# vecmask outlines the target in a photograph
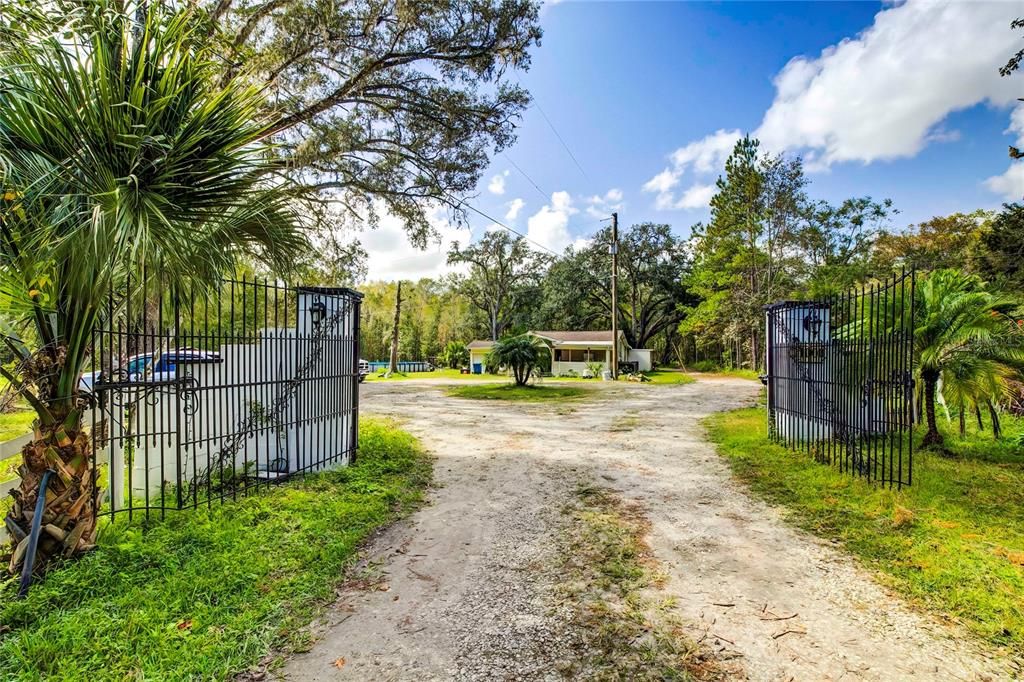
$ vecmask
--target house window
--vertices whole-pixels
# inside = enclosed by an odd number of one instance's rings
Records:
[[[576,363],[595,362],[607,362],[607,352],[603,349],[555,349],[555,360],[559,362],[572,362]]]

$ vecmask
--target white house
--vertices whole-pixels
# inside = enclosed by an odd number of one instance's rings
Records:
[[[530,331],[526,333],[543,341],[551,353],[551,373],[556,376],[565,374],[571,370],[582,375],[588,368],[588,363],[600,363],[607,369],[610,365],[612,346],[612,331]],[[637,362],[639,371],[648,371],[652,368],[651,361],[651,353],[649,349],[630,349],[624,335],[620,330],[619,335],[619,360]],[[469,344],[471,372],[478,373],[483,371],[484,359],[494,342],[477,340]]]

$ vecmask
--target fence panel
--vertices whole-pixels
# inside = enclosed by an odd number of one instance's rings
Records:
[[[110,293],[107,323],[94,332],[92,370],[83,377],[82,388],[93,394],[92,432],[98,459],[107,463],[93,500],[103,514],[153,514],[223,501],[298,475],[354,461],[358,440],[358,341],[361,294],[345,288],[298,287],[257,279],[226,280],[211,290],[180,291],[143,277],[145,284]]]
[[[780,302],[766,308],[767,367],[766,376],[769,435],[773,440],[806,452],[820,462],[834,465],[845,472],[897,488],[912,483],[914,405],[913,365],[914,273],[902,272],[874,285],[821,300]]]

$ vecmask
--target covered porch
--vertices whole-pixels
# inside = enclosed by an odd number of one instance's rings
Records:
[[[611,331],[576,332],[554,331],[531,331],[529,334],[542,340],[549,349],[551,362],[551,372],[555,377],[573,372],[583,376],[594,363],[600,363],[601,371],[611,368],[613,348]],[[619,356],[624,361],[629,347],[620,333]]]

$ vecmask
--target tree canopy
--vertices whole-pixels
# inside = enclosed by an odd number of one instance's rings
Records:
[[[458,214],[459,201],[473,190],[491,155],[514,142],[516,121],[530,101],[526,90],[508,77],[510,72],[529,69],[531,48],[540,43],[539,4],[528,0],[440,0],[428,3],[404,3],[381,0],[204,0],[201,4],[208,12],[211,40],[222,55],[225,79],[239,74],[268,92],[267,111],[275,112],[276,120],[269,129],[283,167],[295,183],[297,193],[337,220],[340,214],[373,224],[384,210],[402,219],[414,244],[424,245],[433,232],[428,217],[433,206],[448,206]]]
[[[687,309],[680,327],[681,332],[735,343],[745,347],[754,367],[760,362],[763,331],[763,306],[799,293],[801,297],[835,294],[866,278],[872,272],[871,251],[875,238],[893,212],[890,201],[876,202],[869,197],[850,198],[837,205],[810,199],[807,193],[808,184],[800,157],[761,155],[758,141],[744,136],[736,144],[716,185],[717,192],[711,201],[711,221],[693,226],[693,265],[684,283],[699,302]]]
[[[468,274],[455,277],[454,281],[458,290],[487,316],[490,338],[496,341],[518,320],[525,320],[539,298],[541,280],[550,261],[548,256],[532,250],[524,238],[514,237],[505,230],[494,230],[487,233],[477,242],[464,247],[454,243],[448,257],[449,264],[464,264],[469,266]]]
[[[680,306],[690,301],[681,281],[689,265],[684,243],[667,224],[641,223],[630,227],[619,234],[619,325],[632,347],[647,348],[663,332],[675,329],[681,317]],[[571,329],[610,328],[611,227],[606,227],[597,232],[588,245],[578,250],[570,250],[552,264],[545,280],[543,304],[540,313],[542,327]]]

